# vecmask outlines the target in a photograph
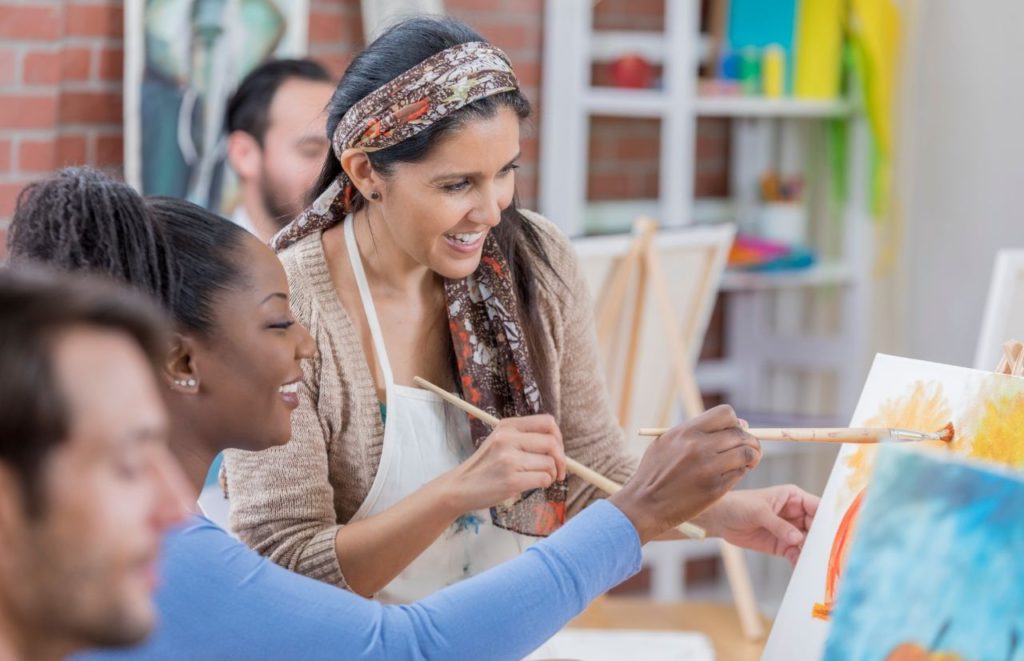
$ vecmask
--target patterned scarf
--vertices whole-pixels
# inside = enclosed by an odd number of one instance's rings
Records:
[[[462,389],[466,400],[500,418],[541,413],[542,404],[523,330],[510,268],[493,235],[485,238],[480,265],[467,279],[445,281],[446,306]],[[469,42],[438,52],[355,103],[338,123],[331,144],[338,160],[346,149],[355,148],[369,153],[396,145],[457,110],[487,96],[518,89],[518,82],[504,53],[486,42]],[[565,521],[566,482],[559,482],[544,490],[528,491],[512,504],[499,505],[491,509],[494,525],[520,533],[537,536],[549,535]],[[279,251],[304,237],[322,231],[344,220],[350,211],[354,188],[344,172],[303,212],[272,239],[271,246]],[[477,448],[491,431],[483,422],[471,417],[471,434]]]

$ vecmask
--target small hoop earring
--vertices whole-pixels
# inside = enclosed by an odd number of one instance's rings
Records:
[[[370,193],[370,198],[376,201],[381,199],[381,195],[378,191],[374,191]]]

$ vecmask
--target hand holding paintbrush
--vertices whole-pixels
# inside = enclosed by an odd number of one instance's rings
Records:
[[[566,456],[567,470],[590,484],[610,494],[611,500],[632,520],[644,542],[676,526],[689,538],[704,538],[704,529],[689,523],[676,524],[698,515],[725,494],[750,469],[760,461],[760,447],[756,440],[744,432],[731,407],[719,406],[697,417],[655,441],[645,454],[637,473],[623,486]],[[493,427],[500,423],[499,419],[420,377],[413,377],[416,384],[437,394],[455,406]]]

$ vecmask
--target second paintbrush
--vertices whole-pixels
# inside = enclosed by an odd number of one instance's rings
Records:
[[[951,442],[954,435],[954,426],[949,422],[944,428],[936,432],[922,432],[906,429],[890,428],[751,428],[746,431],[759,440],[822,443],[855,443],[864,444],[900,442],[936,441]],[[667,432],[669,428],[640,428],[639,436],[659,436]]]

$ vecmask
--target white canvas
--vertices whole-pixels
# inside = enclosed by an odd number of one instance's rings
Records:
[[[881,355],[875,359],[850,426],[900,427],[935,432],[949,422],[954,424],[956,434],[951,444],[927,443],[944,452],[998,462],[1024,470],[1024,379],[983,371]],[[813,606],[825,602],[830,559],[842,519],[867,482],[878,446],[846,446],[841,450],[823,495],[821,504],[776,619],[763,656],[764,661],[816,661],[821,658],[830,626],[829,621],[812,617]],[[839,579],[837,593],[842,593],[842,584]]]
[[[664,271],[678,329],[691,361],[695,365],[704,338],[735,230],[731,224],[683,230],[659,230],[652,240]],[[641,316],[641,329],[629,408],[625,418],[618,420],[632,438],[632,428],[643,426],[665,426],[680,420],[677,391],[674,387],[671,356],[664,323],[650,286],[645,291]],[[616,267],[626,256],[634,239],[630,234],[573,240],[584,277],[588,284],[597,311],[601,310],[607,292],[608,282]],[[623,393],[626,349],[637,298],[634,278],[611,332],[600,347],[611,398],[616,410]]]

